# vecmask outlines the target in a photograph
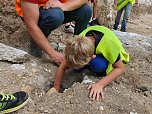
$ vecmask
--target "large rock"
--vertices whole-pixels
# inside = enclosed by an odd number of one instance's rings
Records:
[[[28,58],[28,53],[24,51],[18,49],[5,45],[1,43],[0,44],[0,60],[3,61],[7,61],[15,63],[21,63],[25,62]]]
[[[114,32],[122,42],[123,43],[125,47],[131,48],[135,50],[142,51],[147,51],[152,52],[152,38],[150,37],[148,37],[134,33],[122,32],[118,31],[114,31]]]

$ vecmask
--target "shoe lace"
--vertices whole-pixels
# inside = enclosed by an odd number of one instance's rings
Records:
[[[15,98],[15,96],[8,94],[3,94],[2,97],[1,101],[7,100],[6,101],[10,99],[10,100],[14,100]]]

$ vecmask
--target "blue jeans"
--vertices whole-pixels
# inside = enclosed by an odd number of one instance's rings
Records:
[[[91,60],[89,63],[89,64],[77,69],[74,69],[75,72],[81,72],[86,69],[88,69],[96,73],[97,74],[99,74],[101,76],[105,76],[106,75],[106,71],[108,67],[109,61],[102,56],[100,55],[96,55],[96,57],[92,59]]]
[[[81,33],[84,29],[86,29],[92,14],[92,10],[90,6],[87,4],[86,4],[81,7],[77,9],[76,10],[63,12],[60,8],[51,8],[46,10],[41,7],[39,10],[40,11],[40,15],[38,25],[46,37],[48,37],[50,33],[61,25],[61,24],[73,21],[75,21],[75,25],[74,34],[77,35]],[[42,56],[42,52],[41,50],[31,38],[30,42],[31,50],[31,54],[37,57],[41,57]]]
[[[126,32],[126,27],[128,20],[129,17],[132,9],[132,4],[128,3],[128,4],[117,12],[117,17],[116,15],[114,27],[115,30],[118,29],[118,24],[119,26],[121,16],[123,12],[123,10],[125,10],[122,23],[121,27],[121,31]]]

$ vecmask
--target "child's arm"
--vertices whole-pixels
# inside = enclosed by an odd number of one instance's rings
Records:
[[[98,101],[100,97],[104,98],[103,93],[105,87],[117,78],[122,74],[124,70],[124,66],[122,61],[121,60],[117,61],[117,62],[113,64],[113,70],[106,76],[104,78],[93,84],[89,85],[88,89],[90,89],[90,93],[89,97],[92,97],[94,101],[95,100],[96,100]]]
[[[57,91],[59,91],[61,82],[65,72],[68,67],[67,66],[67,65],[65,58],[58,68],[55,74],[54,87]]]

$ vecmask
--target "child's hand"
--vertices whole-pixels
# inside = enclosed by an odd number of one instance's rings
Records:
[[[95,83],[90,85],[89,84],[88,88],[90,91],[89,97],[92,97],[94,101],[95,100],[99,101],[100,96],[103,100],[104,98],[104,87],[98,82]]]

